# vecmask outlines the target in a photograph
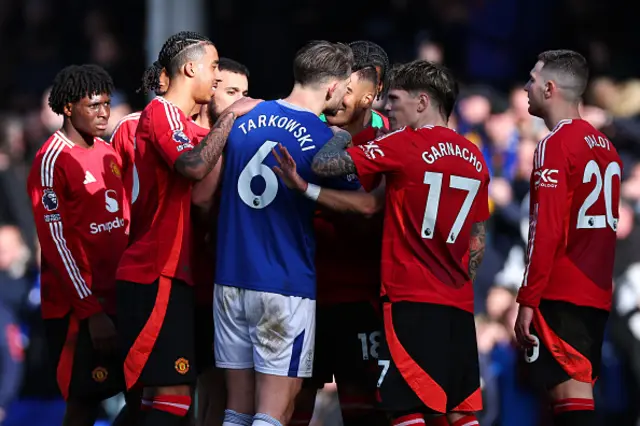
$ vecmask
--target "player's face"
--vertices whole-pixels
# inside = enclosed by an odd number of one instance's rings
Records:
[[[539,117],[543,116],[543,112],[545,97],[546,84],[541,72],[544,65],[543,61],[538,61],[533,69],[530,73],[530,78],[525,87],[525,91],[527,92],[529,105],[528,110],[530,114]]]
[[[405,90],[397,89],[391,89],[388,94],[385,109],[387,112],[390,126],[390,130],[396,130],[406,126],[412,127],[417,120],[418,116],[417,110],[419,101],[419,97],[413,96]]]
[[[349,77],[348,79],[335,81],[330,87],[328,94],[329,99],[325,103],[324,111],[325,115],[335,115],[336,113],[342,105],[342,102],[347,90],[351,78]]]
[[[213,100],[215,107],[215,112],[216,116],[220,116],[223,111],[237,100],[248,95],[248,78],[244,75],[225,70],[218,72],[217,86]]]
[[[161,72],[159,79],[159,86],[157,90],[156,89],[156,94],[159,96],[163,96],[167,91],[168,90],[170,81],[167,73],[165,69],[164,68]]]
[[[347,86],[347,90],[341,105],[337,110],[334,115],[326,115],[327,122],[333,126],[344,126],[351,123],[355,120],[360,119],[360,111],[370,108],[375,97],[375,87],[373,83],[366,79],[361,79],[358,73],[353,73],[350,82]]]
[[[65,109],[65,113],[70,119],[75,129],[82,134],[89,135],[96,137],[100,137],[104,135],[106,131],[110,115],[111,105],[110,107],[111,100],[109,94],[98,94],[85,97],[76,103]]]
[[[214,94],[217,85],[218,73],[218,64],[219,58],[217,50],[214,45],[205,45],[205,53],[197,62],[193,63],[194,77],[195,81],[194,96],[196,103],[201,104],[205,104],[209,102]]]

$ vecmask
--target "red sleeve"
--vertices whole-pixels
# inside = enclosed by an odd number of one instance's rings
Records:
[[[155,133],[151,139],[153,144],[169,167],[173,168],[177,159],[182,153],[193,149],[194,147],[191,127],[180,110],[175,106],[164,103],[162,108],[158,107],[154,109],[153,114],[152,131]]]
[[[527,251],[527,261],[522,285],[517,298],[519,304],[536,308],[539,304],[541,295],[548,283],[552,265],[559,245],[563,237],[563,223],[565,215],[565,208],[568,195],[568,161],[558,137],[547,140],[539,145],[534,156],[534,168],[531,178],[530,187],[531,193],[528,246]]]
[[[376,188],[364,186],[369,181],[372,186],[374,182],[380,183],[378,176],[385,173],[399,171],[402,167],[402,141],[404,129],[393,133],[390,133],[364,145],[356,146],[347,149],[347,152],[351,157],[355,165],[359,179],[364,188],[368,192]]]
[[[79,319],[83,319],[103,310],[101,306],[90,290],[92,281],[91,270],[85,253],[80,240],[73,229],[69,229],[69,213],[65,208],[65,197],[67,184],[59,158],[56,162],[55,156],[51,167],[40,168],[40,162],[34,162],[33,166],[39,170],[29,182],[29,190],[32,202],[37,232],[41,247],[42,260],[56,275],[58,279],[59,290],[66,293],[76,314]]]
[[[135,133],[138,122],[138,120],[129,120],[122,123],[116,129],[111,138],[110,144],[121,159],[123,173],[126,173],[126,171],[134,161],[134,143]]]
[[[475,214],[474,219],[475,222],[484,222],[490,218],[489,199],[488,191],[490,180],[488,174],[480,189],[477,201],[477,205]]]

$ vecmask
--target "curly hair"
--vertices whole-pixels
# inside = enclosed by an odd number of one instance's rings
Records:
[[[64,114],[64,106],[70,103],[75,103],[86,97],[98,94],[105,94],[110,95],[114,90],[114,86],[112,78],[102,67],[92,64],[87,64],[83,65],[74,65],[68,66],[63,69],[55,76],[48,100],[48,104],[55,113],[60,115]]]

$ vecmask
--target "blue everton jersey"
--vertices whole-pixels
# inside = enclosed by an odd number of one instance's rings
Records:
[[[216,283],[240,288],[315,299],[315,240],[313,230],[313,217],[316,203],[287,188],[272,170],[277,163],[271,152],[280,142],[297,162],[297,171],[306,181],[344,189],[356,189],[360,184],[342,179],[323,182],[311,172],[311,163],[314,156],[333,135],[332,131],[312,112],[280,100],[262,102],[247,114],[237,119],[229,136],[224,155],[221,204],[218,220]]]

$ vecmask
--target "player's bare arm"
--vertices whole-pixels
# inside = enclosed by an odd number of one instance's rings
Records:
[[[356,173],[356,168],[352,158],[346,151],[352,140],[350,133],[341,129],[336,129],[334,135],[315,156],[312,163],[312,169],[315,174],[319,176],[326,177],[341,176]]]
[[[226,112],[220,117],[204,139],[193,149],[182,154],[177,160],[175,164],[176,170],[183,175],[194,180],[201,180],[210,172],[219,160],[227,140],[227,138],[234,124],[236,116],[234,112]]]
[[[486,243],[486,226],[485,222],[477,222],[473,224],[471,232],[470,242],[469,273],[470,278],[475,281],[477,271],[483,259]]]
[[[327,188],[320,188],[315,185],[311,185],[307,182],[297,173],[295,161],[286,148],[280,144],[279,147],[280,155],[274,148],[272,152],[279,166],[275,166],[273,170],[283,181],[287,187],[298,191],[317,202],[321,205],[335,211],[346,212],[354,212],[369,216],[381,211],[384,206],[385,198],[385,186],[384,181],[374,190],[369,193],[363,190],[355,191],[336,190]],[[314,188],[317,193],[313,194]]]

